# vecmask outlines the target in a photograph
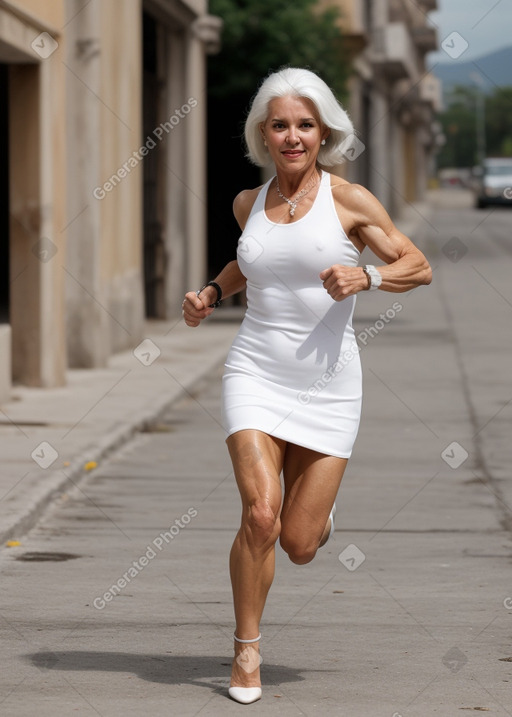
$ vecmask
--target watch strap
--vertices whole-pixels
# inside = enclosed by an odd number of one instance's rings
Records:
[[[374,290],[378,289],[382,282],[382,277],[380,273],[375,266],[371,265],[364,265],[363,270],[368,277],[368,285],[367,290]]]
[[[215,302],[209,305],[209,308],[216,308],[221,305],[222,295],[222,290],[218,283],[214,281],[210,281],[199,289],[196,293],[197,297],[206,287],[211,286],[215,288],[217,293],[217,298]]]

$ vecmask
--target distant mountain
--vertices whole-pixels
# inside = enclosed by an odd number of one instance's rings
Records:
[[[435,76],[439,78],[442,82],[443,97],[447,96],[455,85],[474,86],[478,84],[472,76],[476,73],[481,76],[481,86],[485,92],[491,91],[497,86],[512,86],[512,46],[501,49],[469,61],[463,61],[463,54],[459,59],[449,60],[445,62],[432,62],[429,68]]]

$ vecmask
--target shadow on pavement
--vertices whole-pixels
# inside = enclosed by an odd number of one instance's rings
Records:
[[[227,656],[191,656],[159,654],[135,654],[119,652],[84,651],[43,651],[24,655],[36,668],[49,670],[122,672],[131,673],[146,681],[168,684],[180,684],[203,685],[223,695],[230,679],[231,661]],[[303,681],[301,674],[310,671],[306,669],[297,669],[264,663],[262,670],[262,685],[277,685],[281,683]]]

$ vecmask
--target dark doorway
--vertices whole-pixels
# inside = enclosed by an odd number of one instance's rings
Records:
[[[208,276],[215,276],[230,261],[236,258],[237,244],[241,231],[233,215],[233,199],[242,190],[259,186],[262,182],[260,169],[250,163],[245,156],[245,146],[243,140],[243,123],[251,97],[249,96],[218,97],[210,92],[208,100],[207,150],[208,172]],[[237,305],[243,300],[243,295],[237,294],[230,299],[230,303]],[[215,83],[211,80],[209,88]]]
[[[9,202],[9,70],[9,65],[0,62],[0,107],[4,108],[0,114],[0,233],[0,323],[10,323],[10,278],[9,274],[10,264]]]
[[[160,177],[159,148],[158,144],[148,152],[143,161],[143,221],[145,312],[147,318],[165,318],[165,291],[166,257],[161,218],[160,193]],[[143,128],[142,145],[146,142],[148,136],[153,137],[153,131],[159,124],[160,85],[158,74],[158,30],[156,21],[147,13],[143,13]]]

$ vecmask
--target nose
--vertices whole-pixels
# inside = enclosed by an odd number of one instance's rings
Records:
[[[298,136],[297,135],[295,128],[291,127],[289,130],[286,140],[288,144],[293,145],[294,145],[298,144],[300,140]]]

